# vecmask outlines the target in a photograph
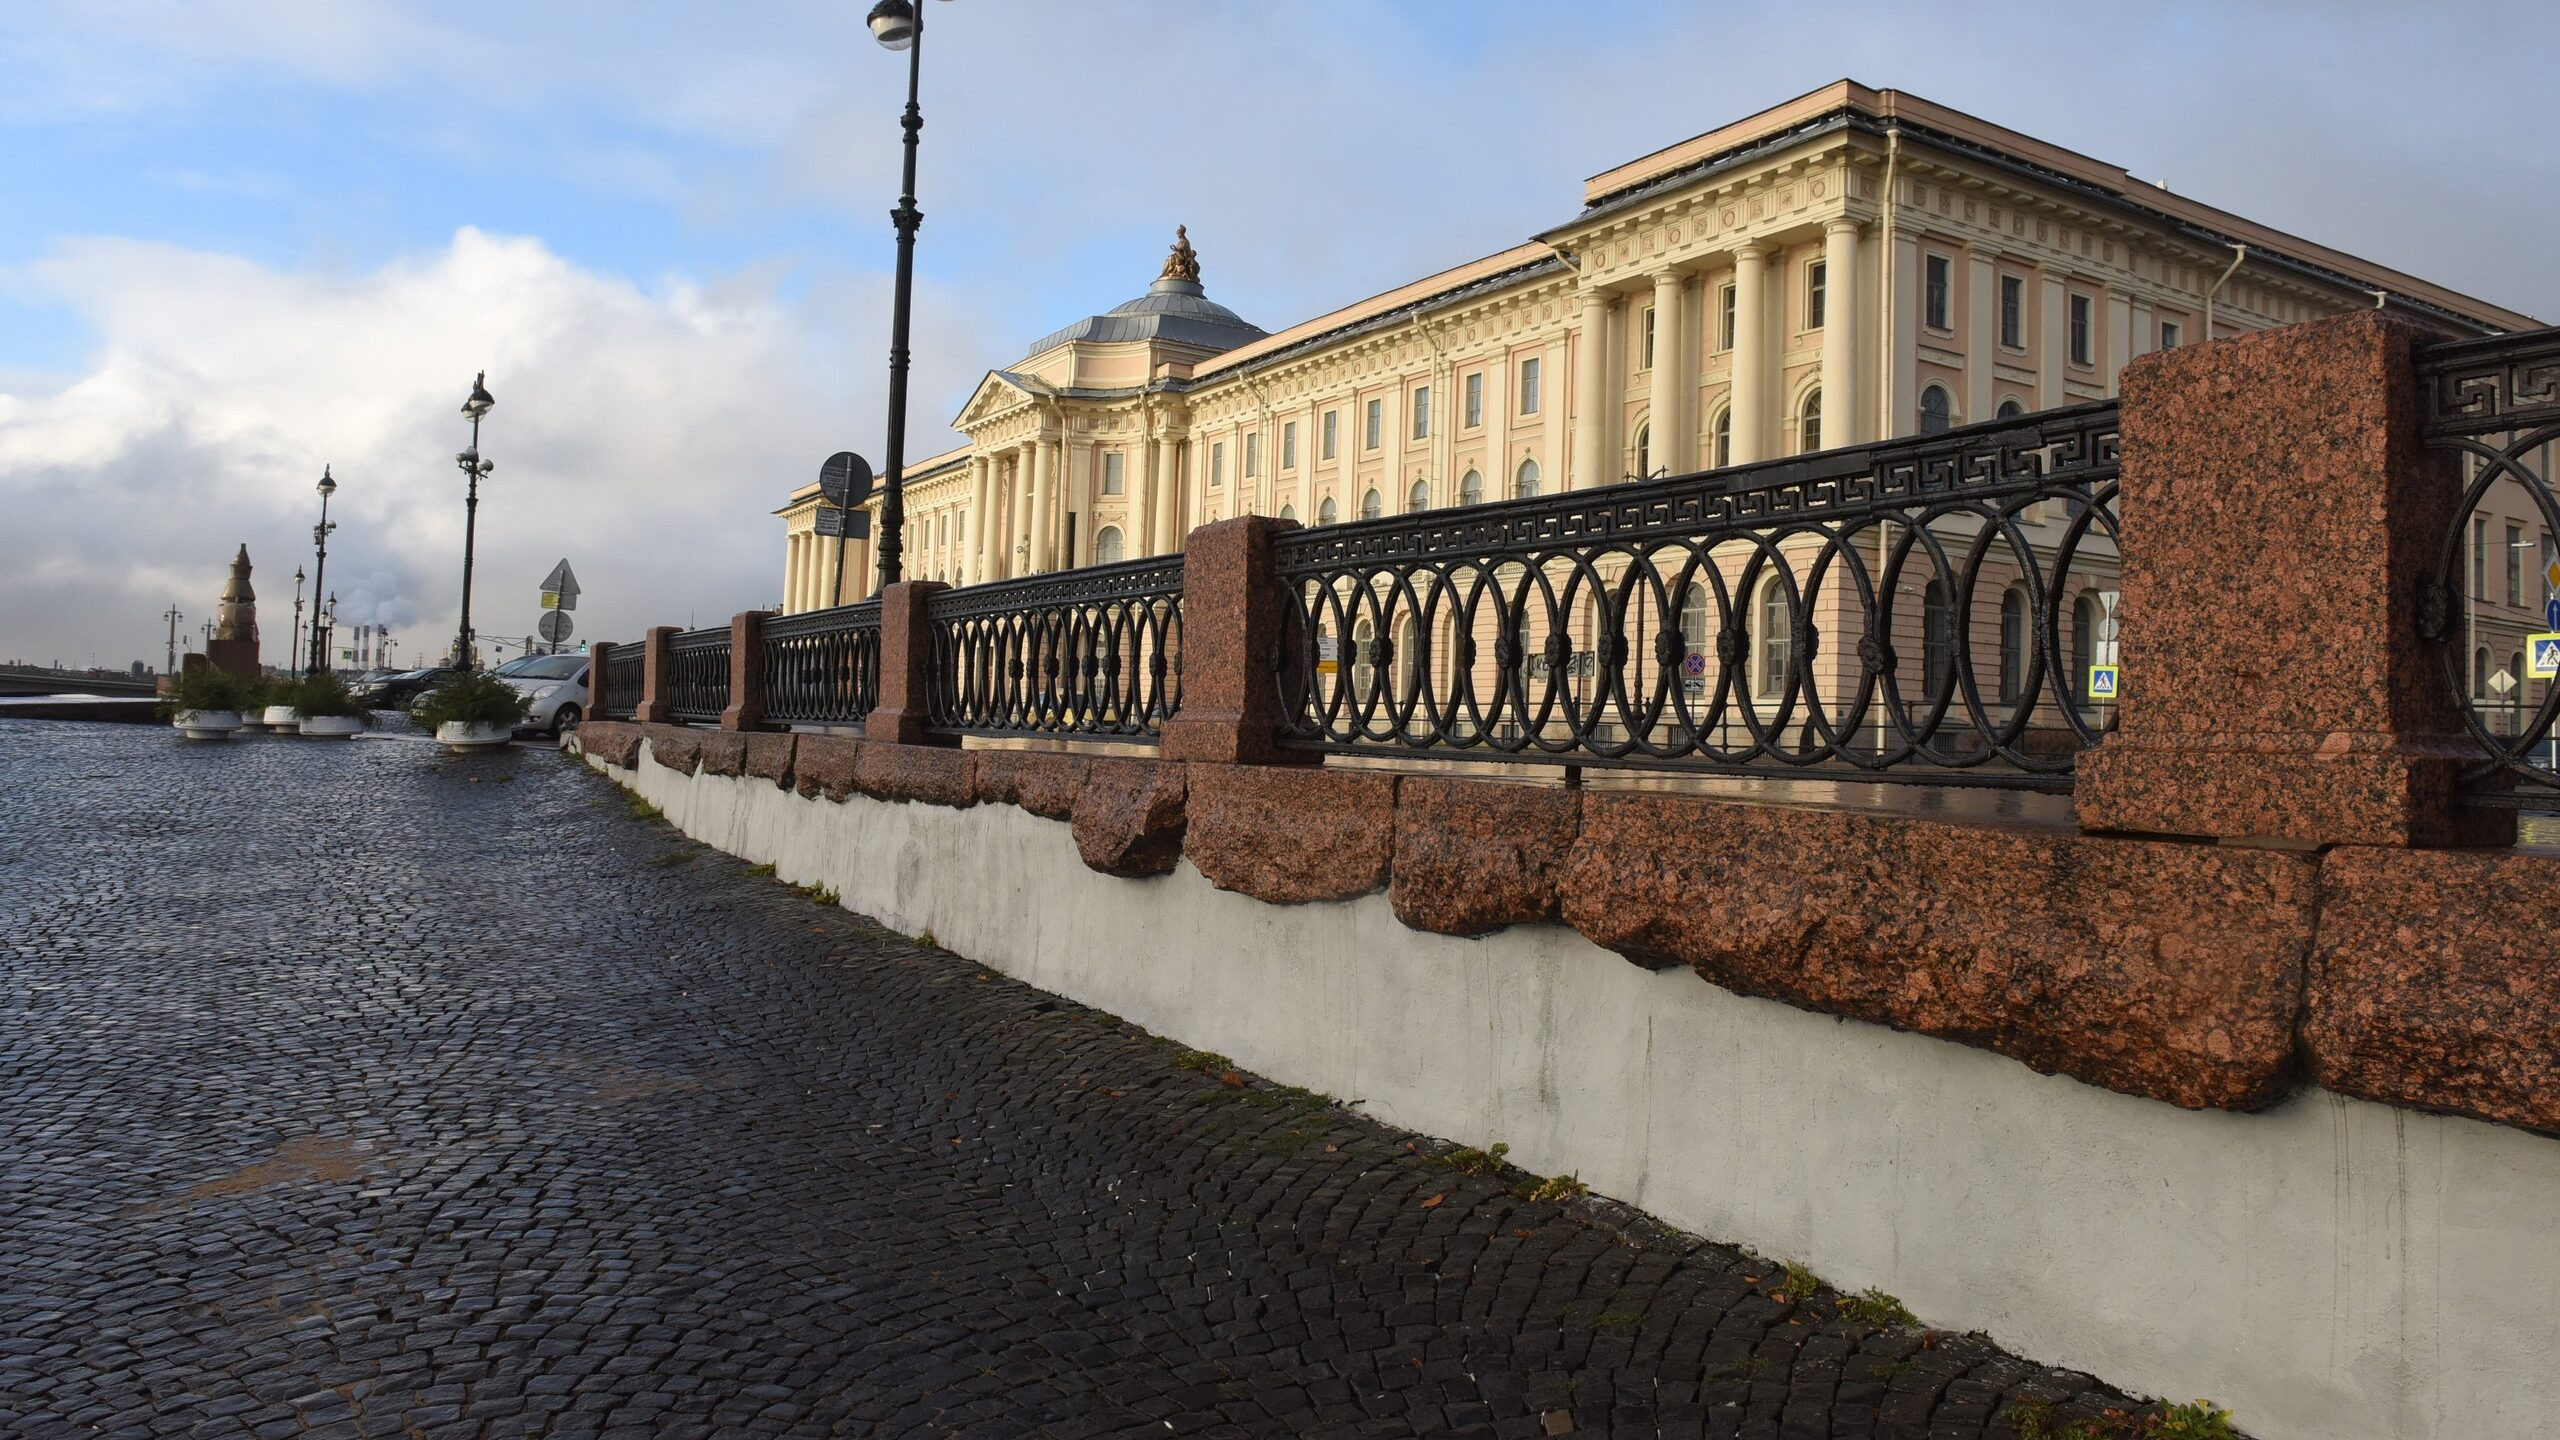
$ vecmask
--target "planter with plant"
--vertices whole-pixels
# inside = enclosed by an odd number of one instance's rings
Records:
[[[290,734],[298,732],[301,716],[296,706],[299,677],[275,676],[262,681],[260,687],[260,702],[263,708],[258,712],[258,723],[267,729],[280,733]]]
[[[371,719],[370,710],[352,697],[344,681],[334,673],[322,671],[305,676],[293,689],[293,703],[300,716],[299,729],[301,735],[328,738],[345,738],[366,729]]]
[[[175,728],[188,740],[226,739],[241,727],[241,708],[253,698],[250,682],[211,665],[199,665],[182,673],[165,707]]]
[[[527,699],[514,687],[486,672],[472,671],[454,675],[429,690],[410,711],[414,723],[433,732],[437,741],[458,752],[493,748],[509,742],[517,725],[527,716]]]

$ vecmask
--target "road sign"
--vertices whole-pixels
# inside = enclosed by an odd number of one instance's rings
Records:
[[[559,560],[542,582],[540,588],[543,593],[543,608],[547,610],[575,610],[580,588],[567,559]]]
[[[2491,689],[2501,698],[2516,687],[2517,681],[2511,673],[2502,667],[2491,676],[2488,683]]]
[[[2555,632],[2538,633],[2526,636],[2527,655],[2526,674],[2532,678],[2545,679],[2560,678],[2560,632],[2560,627],[2555,627]]]
[[[820,506],[813,513],[813,532],[822,537],[862,539],[869,537],[871,516],[867,510],[846,510]]]
[[[867,499],[873,487],[874,477],[868,463],[855,452],[846,451],[835,454],[822,464],[819,482],[822,495],[830,504],[843,509],[859,508]]]
[[[574,629],[574,623],[571,616],[560,610],[550,610],[543,614],[538,624],[538,631],[544,641],[556,644],[568,638]]]
[[[2112,618],[2119,602],[2120,592],[2110,591],[2099,591],[2098,596],[2103,614]]]
[[[2546,626],[2548,630],[2560,632],[2560,595],[2546,601]]]
[[[2091,700],[2104,702],[2117,700],[2120,687],[2120,667],[2113,664],[2093,664],[2089,669],[2088,695]]]
[[[1686,675],[1693,678],[1703,677],[1706,669],[1706,658],[1703,653],[1693,651],[1689,653],[1683,663],[1683,668]]]
[[[2549,588],[2560,590],[2560,557],[2547,562],[2545,574],[2546,583]]]

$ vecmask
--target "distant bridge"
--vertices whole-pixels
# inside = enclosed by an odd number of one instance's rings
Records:
[[[0,669],[0,696],[83,694],[107,696],[148,696],[156,693],[157,675],[143,678],[19,667]]]

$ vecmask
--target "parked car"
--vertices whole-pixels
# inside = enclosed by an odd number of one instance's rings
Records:
[[[449,667],[429,667],[396,673],[384,679],[350,687],[353,697],[372,709],[404,709],[434,684],[453,673]]]
[[[587,656],[574,654],[524,656],[499,666],[493,673],[526,696],[530,710],[518,729],[538,731],[555,739],[581,722],[587,691]]]

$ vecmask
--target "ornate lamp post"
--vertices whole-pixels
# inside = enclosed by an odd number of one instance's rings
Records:
[[[472,389],[460,411],[471,420],[472,436],[470,447],[456,456],[456,462],[467,478],[466,517],[466,546],[463,570],[460,620],[456,651],[457,668],[467,671],[473,668],[470,610],[476,525],[477,485],[495,466],[479,454],[480,421],[495,404],[485,387],[485,371],[478,373]]]
[[[298,565],[294,577],[296,587],[294,601],[294,617],[292,633],[292,654],[289,667],[294,670],[301,670],[301,650],[303,639],[301,628],[301,615],[303,606],[302,589],[306,579],[305,572]]]
[[[309,644],[304,657],[306,671],[316,674],[323,666],[326,656],[322,614],[318,602],[325,576],[326,539],[336,526],[327,519],[328,503],[338,487],[328,466],[324,465],[324,475],[316,487],[322,501],[320,519],[314,531],[317,556],[312,582],[313,618]],[[299,590],[297,590],[297,630],[299,626]]]
[[[332,591],[328,596],[325,609],[326,625],[321,633],[330,644],[334,641],[336,597]],[[324,647],[319,663],[321,668],[327,668],[332,657]],[[315,586],[315,598],[318,593]]]
[[[914,196],[918,140],[922,124],[919,102],[921,10],[917,0],[876,0],[866,20],[877,41],[889,50],[909,54],[908,98],[902,120],[904,143],[902,191],[898,207],[891,214],[899,236],[893,307],[886,447],[878,568],[882,587],[902,579],[903,525],[903,471],[914,239],[922,217]]]

